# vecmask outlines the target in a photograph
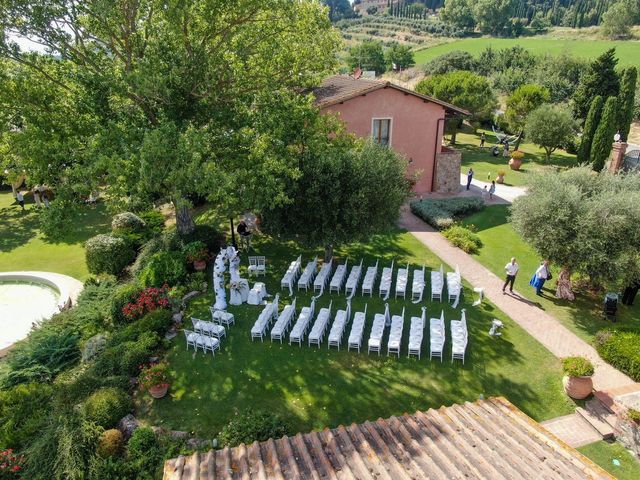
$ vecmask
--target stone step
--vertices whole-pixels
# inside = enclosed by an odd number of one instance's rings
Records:
[[[616,415],[612,413],[596,398],[586,401],[585,408],[579,407],[576,408],[576,413],[586,420],[602,437],[604,439],[609,439],[613,437],[615,433],[614,429],[616,422]]]

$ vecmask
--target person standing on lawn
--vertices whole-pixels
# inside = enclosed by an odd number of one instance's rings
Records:
[[[536,295],[543,296],[541,291],[544,285],[547,280],[551,280],[552,276],[549,269],[549,261],[545,260],[536,271],[533,276],[529,284],[536,289]]]
[[[506,280],[504,284],[502,290],[504,294],[506,289],[509,284],[510,289],[510,293],[513,293],[513,287],[516,276],[519,270],[519,266],[514,256],[509,263],[505,266],[506,276]]]
[[[474,173],[472,168],[469,168],[469,170],[467,176],[467,183],[466,190],[469,190],[471,185]]]
[[[17,194],[16,195],[16,200],[17,202],[20,206],[23,212],[25,210],[24,203],[24,197],[21,191],[18,190]]]
[[[480,136],[480,144],[479,146],[481,149],[484,148],[485,143],[486,139],[485,133],[483,131]]]

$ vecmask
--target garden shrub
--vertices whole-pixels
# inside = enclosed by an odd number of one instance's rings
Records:
[[[101,234],[88,239],[85,244],[85,250],[87,266],[89,271],[94,274],[107,273],[113,275],[119,275],[123,271],[125,267],[135,259],[135,252],[131,246],[123,239],[112,235]]]
[[[45,237],[52,240],[61,240],[69,233],[70,229],[80,216],[80,205],[71,200],[60,197],[53,202],[51,202],[49,208],[40,209],[39,216],[40,230]]]
[[[594,372],[594,368],[591,362],[587,359],[583,357],[575,356],[573,357],[567,357],[562,360],[563,370],[566,375],[576,377],[587,376],[591,376]]]
[[[10,447],[19,450],[25,445],[29,443],[38,432],[46,421],[49,414],[52,389],[50,385],[34,383],[18,385],[0,392],[0,448]]]
[[[153,332],[145,332],[135,341],[124,342],[107,348],[96,360],[91,368],[92,372],[96,375],[120,375],[137,376],[140,365],[148,361],[149,357],[153,356],[161,342],[160,336]]]
[[[137,320],[147,313],[159,309],[167,309],[171,307],[171,303],[168,297],[168,288],[165,286],[161,288],[151,287],[146,288],[135,295],[131,302],[128,303],[123,307],[122,312],[125,318],[130,321]]]
[[[82,338],[88,338],[102,331],[110,326],[111,322],[111,318],[109,314],[113,294],[117,287],[116,281],[111,280],[106,280],[98,282],[85,283],[85,286],[78,299],[74,308],[64,313],[69,317],[68,321],[81,330]]]
[[[198,241],[204,243],[211,254],[215,255],[219,252],[221,247],[224,243],[225,239],[224,235],[214,227],[210,225],[197,224],[194,231],[191,233],[182,237],[185,244],[186,244]]]
[[[22,455],[17,455],[13,449],[8,449],[0,451],[0,480],[10,480],[22,478],[22,473],[24,458]]]
[[[123,310],[126,305],[134,300],[138,293],[142,291],[142,287],[134,283],[121,285],[113,294],[111,301],[110,311],[112,320],[116,324],[121,324],[127,322],[128,320],[125,316]]]
[[[432,226],[440,230],[452,227],[456,219],[480,211],[485,207],[483,199],[476,197],[463,197],[459,198],[414,201],[410,204],[411,210],[414,214]]]
[[[170,286],[173,286],[181,282],[185,277],[187,273],[184,257],[181,252],[160,252],[151,256],[146,266],[140,274],[140,281],[145,286],[159,287],[166,284]]]
[[[94,366],[80,365],[64,372],[57,377],[54,382],[54,395],[53,404],[55,408],[61,408],[70,407],[82,401],[93,392],[104,387],[111,387],[126,390],[131,389],[131,383],[128,376],[118,375],[97,375],[93,367]]]
[[[146,266],[153,255],[160,252],[177,251],[181,251],[184,246],[184,243],[176,231],[171,231],[167,232],[164,232],[160,235],[149,240],[143,245],[134,263],[130,269],[133,276],[138,276],[140,273]]]
[[[265,441],[271,438],[277,439],[290,433],[290,425],[278,415],[270,412],[262,411],[247,410],[237,415],[226,425],[223,428],[219,435],[222,445],[232,447],[242,443],[249,444],[255,441]]]
[[[631,331],[625,331],[613,331],[607,338],[601,339],[601,343],[596,343],[596,347],[599,354],[602,358],[616,368],[627,374],[636,382],[640,382],[640,333]]]
[[[115,215],[112,220],[111,226],[113,233],[128,233],[139,232],[146,228],[146,224],[140,217],[133,213],[129,212],[124,212]]]
[[[149,210],[139,214],[139,216],[144,222],[146,226],[146,229],[150,236],[158,235],[163,231],[165,224],[165,217],[159,212],[155,210]]]
[[[41,327],[31,332],[27,339],[17,343],[11,351],[6,360],[9,370],[3,380],[4,387],[8,387],[19,383],[35,381],[45,382],[50,380],[63,370],[76,363],[80,356],[80,351],[78,347],[79,337],[78,331],[68,326],[58,324],[53,321],[44,322]]]
[[[99,457],[104,458],[118,456],[122,451],[124,443],[123,433],[117,429],[110,429],[105,431],[104,431],[100,438],[96,451]]]
[[[128,443],[127,456],[133,470],[137,472],[147,472],[147,476],[151,472],[157,470],[163,456],[161,446],[156,435],[151,428],[145,427],[140,427],[134,431]],[[147,478],[154,478],[152,476]]]
[[[84,401],[82,409],[86,419],[104,428],[115,426],[120,419],[132,411],[132,403],[130,395],[126,391],[112,387],[105,387],[97,390],[93,393]]]
[[[443,236],[449,240],[451,244],[461,249],[465,252],[470,254],[477,253],[482,246],[482,242],[479,236],[469,229],[459,225],[455,225],[448,228],[442,232]]]
[[[172,322],[172,315],[171,311],[163,309],[158,309],[144,315],[142,318],[131,323],[123,328],[119,331],[115,332],[109,344],[113,345],[127,341],[133,341],[138,340],[139,336],[147,332],[154,332],[159,335],[163,336],[170,326]]]

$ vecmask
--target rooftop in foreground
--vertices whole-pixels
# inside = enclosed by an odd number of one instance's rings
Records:
[[[316,432],[230,448],[168,460],[164,469],[164,480],[299,479],[463,479],[614,479],[609,474],[547,431],[501,396],[413,414]]]

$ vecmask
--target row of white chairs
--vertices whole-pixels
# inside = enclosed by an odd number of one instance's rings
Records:
[[[454,272],[447,272],[447,284],[448,300],[454,302],[454,308],[458,304],[460,297],[461,287],[461,276],[457,265]]]
[[[288,288],[292,296],[293,294],[293,285],[296,281],[301,272],[301,260],[302,262],[301,255],[291,262],[285,274],[281,280],[281,288]]]
[[[452,342],[452,354],[451,359],[452,363],[456,359],[460,359],[464,364],[466,350],[468,342],[468,335],[465,310],[463,309],[461,313],[461,320],[452,320],[450,327]],[[430,359],[434,357],[439,358],[443,361],[444,347],[446,340],[446,330],[444,316],[444,312],[442,312],[440,318],[430,318]]]
[[[258,318],[251,329],[251,334],[252,342],[255,338],[259,338],[262,342],[268,328],[273,320],[278,317],[278,310],[279,294],[277,294],[272,302],[267,303],[264,307]]]
[[[187,351],[189,346],[193,346],[195,351],[197,351],[200,347],[206,355],[206,351],[211,351],[212,355],[215,356],[215,351],[220,349],[220,339],[200,332],[184,329],[183,331],[186,339]]]

